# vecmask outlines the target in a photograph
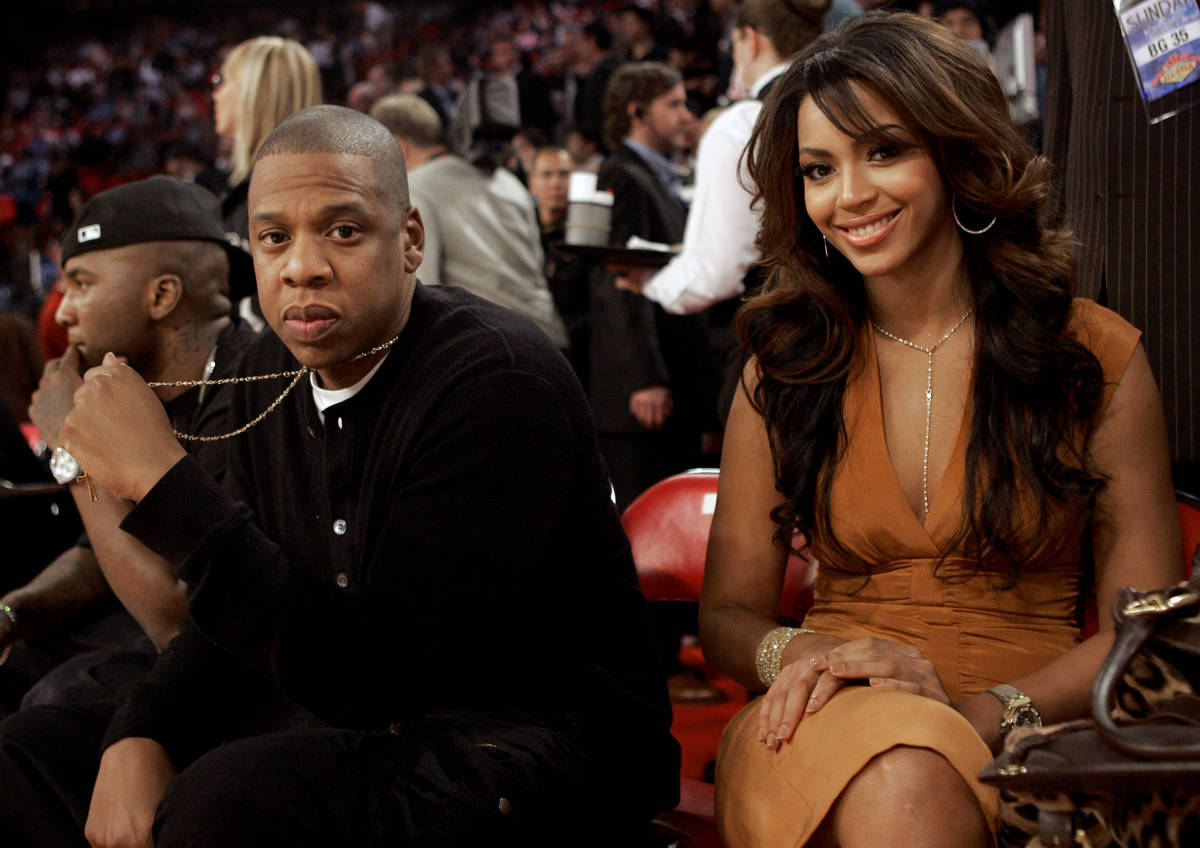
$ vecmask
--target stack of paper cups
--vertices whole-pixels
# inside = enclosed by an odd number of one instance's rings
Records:
[[[611,222],[613,196],[611,192],[596,190],[596,175],[588,172],[576,172],[571,175],[569,187],[565,240],[567,244],[595,246],[607,246]]]

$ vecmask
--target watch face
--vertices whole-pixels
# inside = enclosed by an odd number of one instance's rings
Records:
[[[1012,725],[1018,727],[1038,727],[1042,726],[1042,720],[1040,715],[1036,709],[1031,706],[1024,706],[1017,709],[1014,714],[1012,720]]]
[[[53,477],[59,484],[67,484],[75,480],[79,473],[79,467],[77,462],[62,446],[55,448],[50,461],[50,469]]]

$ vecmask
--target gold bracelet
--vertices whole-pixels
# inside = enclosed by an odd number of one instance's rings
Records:
[[[756,671],[764,689],[769,689],[777,677],[781,669],[783,652],[791,640],[798,635],[815,633],[815,631],[801,627],[777,627],[766,634],[760,642],[756,654]]]

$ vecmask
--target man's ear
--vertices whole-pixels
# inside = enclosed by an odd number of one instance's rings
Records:
[[[425,229],[419,210],[416,206],[412,206],[407,214],[402,235],[404,251],[406,272],[413,273],[417,270],[423,259],[425,244]]]
[[[153,320],[161,320],[172,312],[182,300],[183,294],[183,285],[181,280],[176,274],[164,274],[154,278],[149,282],[147,291],[148,313]]]
[[[644,108],[640,103],[632,102],[627,105],[627,115],[631,122],[635,120],[642,120],[644,117]]]
[[[752,61],[757,60],[763,51],[763,36],[758,30],[750,26],[744,28],[746,38],[750,39],[750,55]]]

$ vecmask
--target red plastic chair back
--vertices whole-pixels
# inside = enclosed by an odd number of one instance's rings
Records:
[[[695,469],[660,481],[642,494],[625,510],[622,521],[630,541],[642,588],[648,600],[698,602],[701,593],[708,538],[716,505],[719,473],[716,469]],[[685,777],[681,782],[681,803],[676,809],[656,817],[653,827],[654,834],[684,848],[720,848],[721,843],[714,824],[712,785]],[[809,561],[792,556],[789,560],[780,607],[781,615],[800,620],[812,603],[813,567]]]
[[[625,511],[622,521],[632,546],[634,559],[643,591],[649,600],[698,602],[701,592],[708,537],[716,504],[719,473],[717,469],[695,469],[664,479],[641,494]],[[794,556],[789,559],[779,614],[794,619],[801,619],[813,601],[812,587],[815,570],[809,561]]]

